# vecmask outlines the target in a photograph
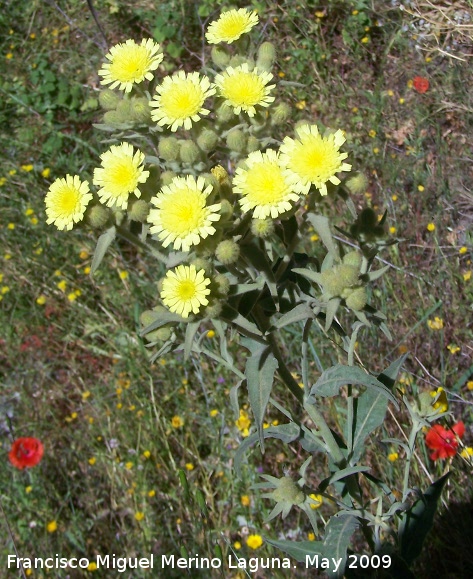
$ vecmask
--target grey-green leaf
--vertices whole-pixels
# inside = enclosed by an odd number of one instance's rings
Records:
[[[347,450],[352,454],[350,464],[356,464],[364,450],[364,443],[367,437],[378,427],[382,424],[387,410],[388,400],[384,392],[372,389],[366,389],[354,402],[354,427],[353,446]],[[347,428],[352,428],[353,426],[347,424]]]
[[[116,236],[116,227],[112,226],[103,233],[98,239],[94,254],[91,265],[91,270],[90,272],[92,276],[98,268],[101,262],[109,247],[114,240]]]

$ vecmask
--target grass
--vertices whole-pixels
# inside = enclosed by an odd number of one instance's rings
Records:
[[[104,145],[92,125],[102,115],[97,107],[98,69],[103,56],[103,38],[83,3],[10,3],[0,18],[2,45],[1,70],[0,141],[4,154],[0,177],[1,243],[0,364],[0,442],[5,468],[0,472],[2,506],[1,562],[15,547],[24,556],[41,556],[46,553],[89,557],[109,553],[145,556],[149,553],[224,553],[255,554],[245,544],[248,534],[266,532],[272,536],[298,528],[297,537],[306,539],[310,530],[306,520],[292,512],[285,523],[262,524],[271,507],[249,488],[258,481],[257,468],[280,477],[285,468],[296,471],[300,462],[298,446],[282,447],[271,440],[264,456],[253,450],[241,481],[233,473],[234,452],[242,439],[228,400],[235,380],[226,369],[208,360],[167,357],[149,365],[146,347],[138,335],[140,311],[152,306],[156,293],[153,275],[142,255],[121,242],[114,245],[94,279],[87,275],[96,235],[84,230],[65,235],[44,224],[43,198],[50,182],[66,172],[90,174]],[[346,129],[353,164],[369,176],[368,193],[353,198],[358,210],[369,205],[381,214],[388,210],[388,226],[399,241],[380,256],[394,267],[377,284],[370,299],[387,314],[393,342],[368,332],[359,336],[357,352],[374,372],[407,350],[405,385],[416,393],[442,386],[448,391],[454,416],[471,425],[472,335],[472,209],[469,183],[472,103],[467,83],[472,71],[467,61],[447,56],[437,49],[418,48],[416,18],[385,2],[326,2],[319,11],[304,2],[272,2],[259,2],[265,37],[278,45],[277,71],[285,99],[294,106],[295,120],[314,119],[326,126]],[[109,44],[145,34],[157,34],[176,65],[193,63],[201,49],[202,24],[217,7],[202,1],[199,15],[191,3],[166,1],[158,16],[149,2],[123,3],[104,0],[94,3]],[[439,518],[418,567],[419,577],[428,576],[433,564],[444,576],[465,576],[472,567],[459,550],[472,531],[457,532],[455,546],[444,531],[454,527],[451,517],[471,499],[471,464],[457,456]],[[12,437],[34,434],[46,443],[46,456],[39,468],[15,472],[6,461]],[[438,478],[443,471],[420,446],[411,484],[425,485],[426,477]],[[284,356],[297,361],[301,328],[293,327],[284,338]],[[313,345],[324,368],[337,361],[337,352],[319,337]],[[407,421],[405,416],[390,416],[379,439],[400,434]],[[370,449],[370,463],[376,472],[389,449],[377,442]],[[430,91],[419,95],[408,84],[417,75],[429,78]],[[427,324],[437,316],[443,320],[443,329],[433,330]],[[349,227],[349,219],[343,212],[335,220],[341,228]],[[392,462],[392,481],[400,480],[400,465]],[[337,408],[328,406],[326,411],[337,424]],[[200,330],[211,349],[217,339]],[[277,410],[271,410],[268,422],[282,420]],[[276,389],[276,400],[288,405],[287,397]],[[257,556],[275,553],[265,544]],[[329,504],[319,509],[323,516],[331,516]],[[89,571],[78,571],[70,577],[88,577]],[[319,374],[314,358],[311,380]],[[33,577],[52,575],[34,571]]]

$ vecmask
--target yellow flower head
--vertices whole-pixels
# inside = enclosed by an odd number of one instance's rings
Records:
[[[240,431],[248,430],[251,424],[251,422],[246,411],[241,409],[240,412],[239,418],[235,421],[235,424]]]
[[[257,151],[251,152],[245,162],[245,167],[237,167],[233,181],[233,190],[243,196],[239,202],[244,213],[253,211],[253,218],[262,220],[270,216],[274,218],[292,208],[291,202],[297,202],[300,196],[295,193],[290,180],[284,173],[284,169],[280,164],[278,153],[270,149],[263,153]]]
[[[448,402],[447,395],[445,391],[441,386],[436,390],[430,392],[430,396],[435,399],[432,403],[433,408],[439,411],[439,413],[443,413],[447,412],[449,407]]]
[[[212,22],[209,26],[205,36],[209,44],[217,44],[221,42],[231,43],[238,39],[243,34],[248,32],[258,23],[259,19],[256,11],[249,12],[247,9],[243,8],[238,10],[234,9],[222,13],[218,20]]]
[[[54,520],[48,523],[46,527],[48,532],[51,533],[55,532],[57,529],[57,522]]]
[[[433,330],[442,330],[444,326],[444,324],[443,319],[440,318],[436,316],[433,321],[429,319],[427,322],[428,326],[428,327]]]
[[[341,130],[326,136],[321,136],[316,125],[303,125],[296,130],[297,140],[286,136],[280,148],[282,164],[286,167],[286,173],[294,187],[295,191],[303,194],[307,194],[312,184],[319,189],[322,195],[327,195],[327,189],[326,182],[329,181],[337,186],[341,182],[335,175],[338,171],[351,171],[351,165],[342,162],[349,154],[338,151],[346,140]]]
[[[191,312],[197,314],[202,306],[206,306],[208,303],[207,295],[211,292],[207,287],[210,283],[210,279],[205,277],[205,271],[202,269],[197,271],[194,265],[187,266],[181,265],[172,270],[168,271],[162,283],[161,298],[164,304],[172,311],[180,315],[184,318],[187,318]]]
[[[115,206],[121,209],[127,208],[129,194],[133,193],[139,198],[141,194],[137,184],[146,182],[149,176],[149,171],[145,171],[142,165],[144,161],[145,155],[139,150],[134,151],[133,146],[128,143],[124,142],[119,145],[114,145],[100,156],[102,167],[94,169],[94,174],[93,183],[101,188],[98,192],[101,202],[109,206]]]
[[[110,61],[105,63],[98,74],[103,77],[101,84],[110,84],[109,88],[113,89],[117,87],[127,93],[131,91],[134,84],[140,83],[144,80],[153,80],[153,75],[151,71],[156,70],[163,59],[163,55],[161,51],[160,46],[151,39],[143,39],[139,45],[134,40],[130,39],[124,43],[113,46],[110,51],[105,57]]]
[[[172,427],[178,429],[176,428],[181,428],[184,424],[184,422],[180,416],[176,415],[172,417],[171,423]]]
[[[314,510],[319,508],[323,503],[323,496],[319,494],[313,494],[313,493],[309,495],[310,503],[309,501],[310,508]]]
[[[251,549],[255,550],[262,546],[263,542],[263,540],[261,536],[256,534],[251,534],[253,535],[249,535],[246,541],[247,546]]]
[[[84,213],[89,202],[92,198],[92,194],[89,193],[89,183],[85,181],[83,183],[78,176],[65,175],[67,177],[56,179],[50,186],[47,194],[45,200],[47,220],[47,224],[54,223],[59,230],[71,230],[74,224],[82,220]]]
[[[229,67],[221,74],[217,74],[215,78],[215,82],[220,96],[226,99],[226,103],[234,109],[234,113],[239,114],[242,110],[252,117],[256,114],[255,106],[268,107],[276,98],[268,95],[275,85],[267,85],[273,77],[271,73],[263,71],[259,72],[257,68],[250,71],[247,62],[235,68]]]
[[[398,460],[399,456],[399,455],[397,452],[393,451],[389,453],[387,457],[390,462],[394,462]]]
[[[182,70],[172,76],[166,77],[156,89],[157,94],[150,103],[150,107],[155,108],[151,113],[151,118],[161,126],[168,125],[173,132],[183,125],[187,131],[192,127],[192,121],[198,122],[201,116],[208,115],[210,111],[203,107],[204,100],[217,92],[208,78],[199,76],[198,72],[186,73]]]
[[[161,191],[150,202],[158,208],[151,210],[148,216],[148,220],[152,225],[150,232],[157,235],[165,248],[172,243],[175,250],[189,251],[190,247],[198,244],[201,240],[215,233],[215,229],[212,224],[220,219],[219,211],[221,207],[220,203],[207,206],[205,201],[212,190],[212,185],[205,186],[205,180],[201,177],[195,178],[190,175],[186,177],[175,177],[170,184],[162,187]]]

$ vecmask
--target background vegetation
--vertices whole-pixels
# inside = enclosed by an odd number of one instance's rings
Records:
[[[266,529],[262,522],[272,507],[248,488],[258,480],[258,467],[279,477],[297,459],[295,446],[287,456],[271,441],[264,456],[254,450],[243,480],[235,479],[231,459],[243,436],[227,403],[232,380],[224,369],[197,358],[184,367],[176,357],[160,358],[150,367],[145,346],[137,334],[140,311],[155,305],[156,287],[144,257],[124,243],[117,243],[94,278],[87,276],[96,235],[83,229],[68,235],[44,224],[43,198],[51,181],[67,173],[90,174],[106,146],[92,124],[100,121],[98,69],[108,46],[132,38],[152,37],[162,43],[173,66],[190,70],[201,56],[203,29],[227,1],[166,2],[95,0],[99,27],[84,1],[7,1],[0,15],[0,148],[4,154],[0,171],[0,458],[1,462],[0,558],[17,550],[22,556],[120,554],[214,553],[216,543],[224,553],[253,554],[244,541],[250,533],[295,533],[305,539],[310,531],[307,521],[294,514]],[[471,445],[473,371],[472,192],[472,6],[470,2],[407,2],[403,11],[397,1],[368,0],[282,1],[261,0],[248,3],[260,11],[262,38],[278,45],[277,77],[284,96],[294,107],[294,120],[308,119],[346,130],[351,162],[370,177],[367,192],[354,198],[358,209],[371,205],[380,215],[387,209],[389,233],[401,241],[381,254],[393,269],[379,281],[372,298],[387,315],[393,342],[373,334],[357,346],[362,359],[370,361],[370,370],[380,370],[401,353],[409,352],[403,382],[413,394],[444,387],[455,417],[468,425],[464,445]],[[466,546],[472,544],[471,462],[457,455],[439,518],[417,569],[421,578],[434,566],[441,576],[462,577],[473,573]],[[33,435],[45,442],[45,459],[32,471],[15,471],[6,460],[12,438]],[[414,470],[421,481],[441,475],[446,464],[432,462],[421,445]],[[404,416],[391,416],[380,439],[403,430]],[[285,337],[285,357],[296,360],[297,333]],[[415,75],[428,78],[430,89],[421,95],[411,85]],[[322,346],[322,366],[336,363],[336,351]],[[392,450],[380,444],[372,447],[372,464]],[[108,576],[92,569],[69,576]],[[392,480],[401,479],[397,461],[392,463]],[[257,556],[269,556],[273,551],[263,544]]]

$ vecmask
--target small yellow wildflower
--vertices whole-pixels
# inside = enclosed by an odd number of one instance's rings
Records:
[[[76,296],[75,292],[70,292],[67,296],[68,301],[71,302],[75,301],[77,298],[77,294]]]
[[[473,380],[469,380],[471,381],[468,381],[466,385],[467,385],[467,389],[471,391],[473,390]]]
[[[136,512],[134,516],[135,520],[139,522],[139,521],[143,520],[144,516],[145,516],[143,512]]]
[[[44,178],[48,178],[50,176],[51,170],[50,168],[46,168],[41,171],[41,176]]]
[[[455,354],[459,352],[460,352],[461,348],[458,346],[454,344],[449,344],[447,347],[451,354]]]
[[[444,325],[443,319],[440,318],[436,316],[433,320],[428,320],[427,323],[429,328],[433,330],[439,330],[443,329]]]
[[[304,110],[306,107],[306,101],[304,100],[300,100],[302,101],[298,101],[295,105],[296,108],[300,110]]]
[[[10,287],[6,285],[1,287],[0,292],[1,295],[4,295],[10,291]]]
[[[473,457],[473,448],[471,447],[466,447],[461,451],[460,456],[463,458],[467,459],[471,457]]]
[[[310,508],[314,510],[319,508],[322,504],[323,503],[323,499],[322,495],[318,494],[313,494],[313,493],[309,495],[309,498],[314,502],[310,502]]]
[[[213,330],[209,330],[206,335],[209,338],[213,338],[215,335],[215,331]]]
[[[370,40],[368,36],[366,36],[361,39],[361,43],[365,44],[369,43],[369,39]]]
[[[433,408],[439,411],[439,413],[444,413],[448,411],[448,402],[447,395],[445,391],[441,386],[436,390],[429,393],[434,398],[436,398],[436,402],[432,404]]]
[[[57,523],[54,519],[53,521],[51,521],[47,524],[46,528],[49,533],[54,533],[57,529]]]
[[[395,234],[397,230],[396,227],[392,226],[389,229],[389,233],[393,235]]]
[[[88,459],[88,463],[92,466],[96,463],[96,457],[92,457]]]
[[[92,572],[97,570],[97,564],[94,562],[90,562],[88,566],[87,567],[87,571],[88,571]]]
[[[261,536],[257,534],[251,534],[253,535],[249,535],[246,541],[247,546],[251,549],[255,550],[261,547],[263,543],[263,540]]]
[[[311,541],[315,541],[315,534],[313,532],[309,532],[307,535],[308,540]]]
[[[10,52],[8,52],[5,57],[5,58],[9,60],[13,58],[13,54]]]
[[[459,250],[459,254],[462,255],[464,255],[468,250],[466,246],[462,246]]]
[[[186,463],[185,466],[186,470],[190,471],[194,470],[195,467],[194,467],[193,463]]]
[[[463,277],[464,281],[469,281],[471,278],[472,274],[471,270],[470,270],[463,273]]]
[[[25,164],[20,166],[21,170],[25,171],[26,172],[30,172],[34,169],[34,165],[30,164]]]
[[[26,487],[25,488],[25,492],[28,494],[32,492],[33,488],[32,486],[28,486]]]
[[[370,130],[368,134],[371,138],[374,138],[376,135],[377,134],[375,130]]]
[[[132,469],[134,465],[133,466],[133,462],[129,461],[125,464],[125,466],[127,470],[131,470]]]
[[[219,413],[220,412],[216,409],[212,409],[209,414],[212,417],[216,417]]]
[[[240,499],[242,506],[246,507],[250,506],[251,502],[250,497],[247,495],[242,495]]]
[[[16,229],[15,228],[15,224],[13,223],[8,223],[7,228],[7,229],[12,230]]]
[[[151,452],[148,450],[146,450],[143,452],[143,456],[145,459],[149,459],[151,455]]]
[[[427,229],[430,233],[431,232],[435,231],[436,227],[434,223],[430,223],[427,225]]]
[[[401,97],[400,99],[399,97],[399,104],[403,104],[405,103],[405,99]]]
[[[417,189],[418,189],[419,192],[423,192],[425,189],[426,188],[422,185],[418,185]]]
[[[242,546],[240,542],[239,541],[235,541],[233,545],[234,549],[236,550],[240,550]]]
[[[171,423],[172,427],[177,429],[182,427],[184,425],[184,421],[183,420],[180,416],[176,415],[172,417]]]
[[[390,89],[390,90],[387,91],[387,95],[390,97],[393,97],[394,95],[394,91]]]
[[[390,462],[394,462],[398,460],[399,456],[400,455],[396,452],[394,451],[390,453],[389,453],[387,457]]]
[[[148,493],[148,497],[152,498],[153,497],[156,495],[156,491],[154,490],[150,490]]]
[[[119,270],[119,276],[121,280],[126,280],[129,276],[128,272],[124,270]]]

